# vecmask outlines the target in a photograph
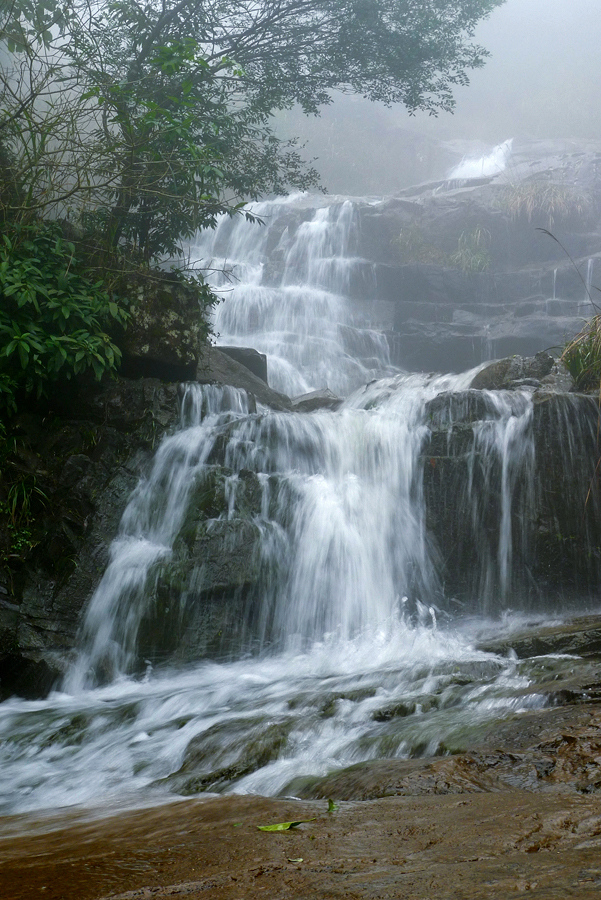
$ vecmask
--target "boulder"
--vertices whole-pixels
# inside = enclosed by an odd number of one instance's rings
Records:
[[[290,399],[284,395],[270,389],[263,379],[259,377],[244,365],[232,357],[231,353],[225,353],[219,348],[212,346],[204,345],[196,373],[195,380],[202,384],[219,384],[228,385],[245,390],[255,397],[257,401],[272,409],[281,411],[290,409]]]
[[[541,387],[543,378],[551,374],[554,364],[554,358],[547,353],[542,351],[530,358],[516,356],[492,362],[480,370],[473,378],[470,387],[479,390],[500,390],[513,389],[526,386],[531,387]]]
[[[267,359],[266,355],[254,349],[245,347],[225,346],[219,345],[219,352],[228,356],[248,369],[255,376],[268,384]]]
[[[327,388],[314,391],[292,398],[291,405],[292,410],[296,412],[312,412],[321,409],[335,410],[340,406],[343,401]]]

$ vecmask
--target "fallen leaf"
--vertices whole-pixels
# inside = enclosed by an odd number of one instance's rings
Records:
[[[315,819],[314,818],[307,820],[301,820],[282,823],[278,823],[262,826],[257,826],[258,830],[270,832],[280,832],[289,830],[296,827],[301,824],[314,821]]]

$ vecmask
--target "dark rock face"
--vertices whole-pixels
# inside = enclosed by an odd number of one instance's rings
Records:
[[[153,282],[145,278],[143,284],[131,279],[124,285],[127,296],[131,298],[129,309],[131,318],[128,327],[118,340],[123,354],[122,375],[133,378],[156,377],[169,381],[184,381],[194,379],[199,360],[202,331],[198,294],[193,288],[164,273]]]
[[[244,366],[258,378],[268,384],[267,359],[266,355],[259,352],[251,348],[239,347],[219,346],[219,353],[224,354]]]
[[[50,415],[25,414],[20,430],[17,422],[20,458],[44,497],[28,552],[8,558],[9,564],[0,575],[0,692],[3,697],[15,690],[23,696],[44,694],[58,678],[75,643],[81,612],[100,578],[108,560],[108,550],[131,491],[151,459],[155,445],[167,428],[174,427],[178,417],[177,386],[151,379],[121,380],[85,386],[70,396],[57,397]]]
[[[596,599],[601,569],[601,511],[597,473],[599,454],[597,439],[599,408],[592,397],[540,391],[535,393],[530,430],[532,442],[518,466],[515,461],[504,469],[502,457],[486,451],[487,427],[494,429],[494,395],[474,390],[456,394],[441,394],[429,403],[430,437],[424,449],[424,486],[427,537],[438,555],[443,592],[472,608],[475,602],[483,612],[494,612],[511,597],[513,603],[525,602],[530,609],[558,598],[565,603]],[[511,576],[505,584],[499,563],[503,549],[503,479],[511,497],[511,517],[505,539]],[[515,361],[509,359],[502,368],[506,374]],[[485,438],[482,442],[475,437],[478,432]]]

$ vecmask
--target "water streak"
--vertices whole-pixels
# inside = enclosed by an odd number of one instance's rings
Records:
[[[491,177],[496,176],[505,170],[512,151],[513,139],[509,139],[493,148],[489,153],[481,157],[472,157],[464,158],[447,176],[449,180]]]

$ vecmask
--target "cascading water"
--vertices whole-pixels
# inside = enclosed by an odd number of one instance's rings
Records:
[[[343,310],[342,295],[353,258],[351,204],[326,207],[298,222],[287,218],[291,204],[278,203],[256,209],[270,227],[224,222],[215,232],[209,257],[237,262],[238,279],[218,315],[222,341],[247,342],[266,352],[278,386],[293,393],[326,385],[349,395],[338,410],[300,414],[252,411],[244,392],[189,384],[183,391],[181,427],[159,447],[151,473],[139,483],[125,512],[108,567],[84,617],[78,654],[60,692],[39,703],[13,699],[0,705],[0,811],[7,813],[75,804],[120,803],[202,790],[293,791],[296,780],[361,760],[446,752],[460,748],[490,720],[545,702],[530,684],[530,665],[474,649],[469,627],[456,624],[441,575],[441,559],[450,548],[429,534],[424,499],[424,465],[439,478],[433,428],[437,399],[468,387],[472,376],[391,375],[383,339]],[[242,622],[225,640],[228,659],[153,669],[138,647],[141,626],[155,604],[157,585],[185,541],[195,504],[217,467],[222,474],[225,503],[222,512],[205,513],[207,535],[232,528],[245,501],[243,487],[252,476],[260,496],[245,522],[256,541],[255,579],[244,600]],[[483,394],[484,414],[464,428],[466,477],[455,515],[467,517],[474,552],[469,591],[480,600],[479,612],[504,604],[515,587],[513,559],[523,553],[513,514],[526,504],[533,457],[530,429],[532,402],[528,393]],[[203,603],[204,558],[191,563],[176,600],[175,618],[184,626],[189,603]],[[264,250],[271,239],[285,261],[276,286],[266,284]],[[447,419],[438,417],[437,441],[456,424],[447,404]],[[491,511],[500,523],[494,537],[482,524]],[[351,338],[363,351],[354,359],[349,350]],[[365,386],[376,369],[389,374]]]
[[[447,176],[449,180],[489,177],[494,177],[504,171],[512,152],[513,139],[509,139],[493,148],[488,155],[477,157],[464,158]]]
[[[193,250],[193,256],[213,271],[211,284],[227,298],[217,309],[215,327],[220,343],[252,347],[267,355],[270,386],[290,396],[295,396],[316,388],[327,388],[342,395],[390,369],[388,345],[383,334],[370,328],[363,315],[353,309],[348,297],[350,281],[360,273],[367,292],[373,275],[371,266],[356,256],[356,215],[351,201],[306,211],[292,199],[286,202],[256,204],[252,212],[266,223],[261,227],[238,220],[223,219],[214,232],[207,233]]]

